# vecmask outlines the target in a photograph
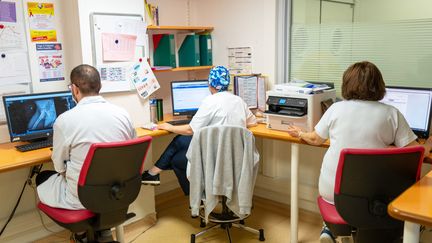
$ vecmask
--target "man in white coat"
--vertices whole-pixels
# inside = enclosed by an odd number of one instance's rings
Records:
[[[74,99],[77,103],[76,107],[60,115],[56,120],[53,127],[53,152],[51,157],[54,165],[55,171],[42,171],[36,178],[37,189],[40,201],[49,206],[58,208],[73,209],[82,209],[84,208],[78,198],[77,183],[82,166],[90,146],[92,143],[122,141],[131,139],[136,136],[135,130],[128,113],[122,108],[109,103],[102,97],[99,94],[101,86],[100,76],[97,70],[93,67],[89,65],[79,65],[73,69],[70,76],[71,84],[69,85]]]

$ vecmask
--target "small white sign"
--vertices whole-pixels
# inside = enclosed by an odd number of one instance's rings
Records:
[[[228,52],[229,68],[231,74],[252,74],[252,48],[250,47],[231,47],[233,48],[228,48]]]

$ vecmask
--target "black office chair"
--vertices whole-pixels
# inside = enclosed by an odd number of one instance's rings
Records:
[[[245,226],[244,220],[251,214],[243,215],[236,215],[233,210],[236,207],[231,204],[239,194],[239,187],[250,192],[250,198],[244,200],[245,205],[252,205],[252,197],[258,166],[258,156],[255,152],[255,142],[253,134],[246,128],[235,126],[215,126],[202,128],[198,133],[194,134],[187,156],[190,162],[191,167],[190,172],[190,195],[192,211],[196,202],[193,198],[195,192],[199,202],[202,198],[202,205],[199,209],[199,216],[201,221],[200,225],[203,229],[206,225],[206,215],[208,215],[208,221],[215,224],[214,225],[196,234],[191,234],[191,243],[194,243],[196,238],[210,230],[219,226],[226,231],[230,243],[231,241],[230,228],[233,226],[253,233],[259,235],[259,241],[265,241],[263,228],[258,230]],[[212,212],[206,211],[209,201],[205,201],[211,198],[216,197],[220,204],[220,208],[215,208]],[[220,181],[231,181],[233,188],[223,188],[220,192],[216,191],[221,187]],[[220,174],[219,179],[209,171],[223,171],[227,167],[231,168],[229,173]],[[212,185],[204,185],[210,176],[213,183]],[[234,151],[235,147],[236,143],[238,151]],[[225,193],[231,189],[233,193]],[[194,157],[195,152],[200,155]],[[231,163],[224,163],[229,160]]]
[[[124,240],[123,229],[120,225],[127,220],[135,216],[135,214],[127,212],[130,204],[135,200],[139,193],[141,186],[141,175],[143,171],[144,161],[152,139],[151,137],[144,137],[126,141],[107,143],[96,143],[91,145],[80,173],[78,184],[78,194],[80,201],[86,209],[82,210],[71,210],[55,208],[46,205],[40,202],[37,207],[46,214],[59,225],[75,233],[80,232],[87,231],[87,236],[88,242],[95,242],[95,231],[116,227],[117,232],[117,240],[122,242]]]
[[[355,242],[376,243],[397,242],[403,234],[403,222],[392,218],[387,214],[387,207],[389,203],[419,179],[424,150],[422,146],[381,149],[342,149],[340,156],[336,176],[334,196],[335,206],[318,197],[318,204],[323,220],[335,236],[348,236],[352,234]]]

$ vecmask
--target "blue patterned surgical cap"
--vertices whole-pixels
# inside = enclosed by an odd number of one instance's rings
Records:
[[[210,72],[208,80],[209,81],[209,85],[215,88],[219,92],[226,91],[228,88],[230,81],[230,77],[228,69],[223,66],[216,66],[211,69]]]

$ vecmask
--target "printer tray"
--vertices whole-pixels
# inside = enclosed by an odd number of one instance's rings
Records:
[[[307,131],[311,130],[307,127],[307,120],[308,116],[307,115],[301,116],[294,116],[280,115],[269,113],[266,112],[267,118],[267,128],[284,131],[287,131],[289,126],[295,126],[300,127],[303,131]]]
[[[306,113],[304,111],[298,110],[291,110],[285,109],[287,110],[280,110],[279,112],[265,111],[266,114],[282,115],[286,116],[290,116],[301,117],[305,115]]]

